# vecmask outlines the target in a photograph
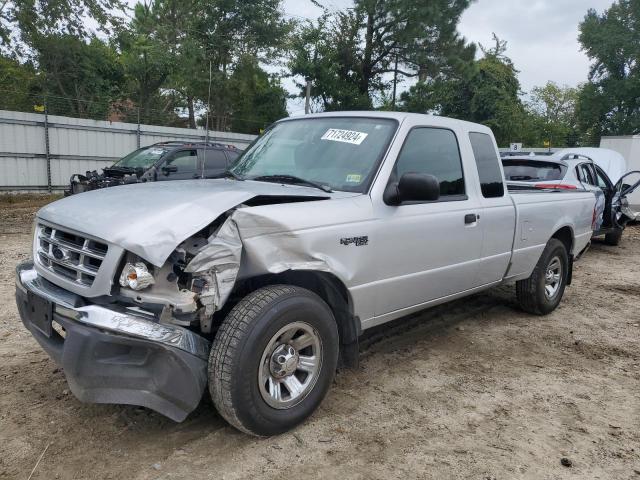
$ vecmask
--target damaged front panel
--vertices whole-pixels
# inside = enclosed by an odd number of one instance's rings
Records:
[[[224,305],[234,287],[240,266],[242,249],[242,244],[237,226],[232,217],[228,217],[224,223],[207,239],[207,243],[201,247],[187,265],[184,272],[192,274],[191,289],[197,292],[199,301],[203,309],[201,313],[201,327],[204,332],[209,332],[211,328],[211,318],[214,312]]]
[[[251,207],[244,204],[228,211],[216,222],[219,226],[210,229],[209,236],[205,238],[201,232],[180,244],[175,252],[186,252],[186,265],[180,278],[182,288],[186,288],[193,296],[201,329],[204,333],[210,332],[213,315],[225,305],[239,280],[267,274],[278,274],[288,271],[314,271],[330,273],[344,282],[347,287],[358,281],[358,275],[363,274],[363,269],[355,266],[366,264],[370,254],[367,241],[341,242],[341,234],[358,235],[358,239],[366,238],[366,224],[347,223],[320,230],[306,228],[306,223],[335,221],[335,212],[331,209],[322,208],[319,202],[306,205],[305,211],[313,210],[316,214],[306,218],[295,214],[301,210],[300,204],[281,205],[276,209],[269,206]],[[341,210],[344,215],[351,211],[354,215],[369,207],[369,199],[362,198],[345,201],[350,207]],[[335,241],[327,243],[327,239],[335,237]]]

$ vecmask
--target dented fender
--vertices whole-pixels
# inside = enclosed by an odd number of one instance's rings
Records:
[[[278,206],[279,208],[239,206],[227,212],[227,218],[218,230],[208,238],[207,242],[187,266],[185,272],[203,276],[210,280],[210,290],[201,294],[202,305],[213,304],[213,311],[221,309],[228,299],[238,280],[269,274],[278,274],[288,271],[313,271],[330,273],[342,282],[347,290],[359,281],[358,275],[363,275],[363,266],[368,264],[370,250],[366,243],[367,223],[328,224],[325,228],[311,225],[324,220],[312,214],[307,219],[295,214],[305,209],[331,219],[333,212],[307,203],[303,205]],[[356,202],[349,201],[350,205],[346,210],[356,212],[371,205],[368,198],[362,198]],[[291,208],[290,215],[282,215],[282,208]],[[359,243],[349,242],[355,234]]]

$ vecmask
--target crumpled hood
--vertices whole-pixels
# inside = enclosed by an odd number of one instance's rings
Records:
[[[328,198],[345,195],[339,193],[329,194],[313,188],[260,182],[217,179],[143,183],[96,190],[68,197],[45,206],[37,214],[38,218],[110,242],[138,255],[157,266],[162,266],[168,257],[181,242],[204,228],[226,211],[257,196],[279,196]]]

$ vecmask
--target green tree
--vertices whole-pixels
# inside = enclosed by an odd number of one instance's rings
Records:
[[[270,63],[284,47],[290,26],[280,11],[281,0],[259,0],[252,2],[237,0],[157,0],[151,4],[138,4],[134,9],[135,17],[124,33],[120,35],[119,44],[131,94],[130,101],[140,105],[143,118],[168,116],[169,120],[177,107],[187,111],[187,125],[195,129],[199,114],[206,112],[209,97],[209,78],[211,65],[211,107],[210,128],[221,130],[229,128],[233,105],[231,75],[241,58],[249,56],[259,63]],[[206,124],[206,117],[199,121]]]
[[[332,14],[326,11],[316,24],[303,25],[297,35],[300,40],[293,42],[293,59],[290,65],[292,74],[311,79],[314,85],[314,99],[326,109],[370,107],[390,86],[388,75],[394,71],[401,78],[418,77],[421,82],[432,81],[444,77],[459,67],[457,60],[473,61],[474,51],[457,33],[456,28],[462,13],[470,4],[470,0],[437,0],[427,3],[417,0],[355,0],[353,9]]]
[[[15,60],[4,56],[0,56],[0,109],[32,112],[35,105],[41,104],[42,98],[39,94],[40,90],[39,79],[36,70],[30,63],[22,64]]]
[[[279,80],[267,74],[259,65],[255,57],[245,56],[238,61],[230,78],[231,122],[231,130],[238,133],[257,134],[268,125],[288,115],[286,108],[287,93],[280,84]]]
[[[581,130],[586,133],[586,143],[597,143],[601,135],[621,135],[640,133],[640,0],[617,0],[610,8],[600,15],[593,9],[589,10],[584,20],[580,25],[579,41],[592,63],[589,75],[589,82],[580,93],[578,104],[578,119]]]
[[[158,16],[155,10],[155,4],[151,5],[138,3],[134,8],[134,15],[130,24],[117,35],[115,42],[120,52],[120,61],[123,67],[125,76],[125,90],[118,105],[126,121],[135,121],[139,119],[142,123],[161,124],[175,124],[177,119],[175,112],[177,106],[175,96],[162,91],[167,84],[168,79],[175,67],[168,46],[157,34],[157,24]]]
[[[87,25],[87,18],[93,19],[102,31],[107,33],[122,23],[122,19],[117,15],[118,11],[123,12],[126,4],[121,0],[3,0],[0,4],[0,50],[14,55],[28,53],[35,43],[50,35],[69,35],[86,39],[92,35]]]
[[[531,98],[528,107],[540,139],[549,141],[551,146],[575,146],[579,138],[576,121],[576,107],[579,93],[579,89],[566,86],[560,86],[553,82],[548,82],[544,87],[534,87],[531,92]]]
[[[196,46],[200,54],[193,57],[179,56],[177,64],[184,74],[184,85],[194,95],[206,102],[208,95],[208,73],[210,64],[212,69],[211,121],[210,126],[217,130],[228,130],[231,109],[230,92],[230,75],[235,64],[245,55],[249,55],[264,63],[272,61],[280,54],[285,46],[291,27],[291,22],[285,19],[281,7],[281,0],[257,0],[250,2],[239,0],[194,0],[191,21],[185,28],[185,38],[189,39],[189,44]],[[192,55],[193,49],[185,54]],[[181,61],[187,57],[186,63]]]
[[[102,119],[107,117],[115,100],[119,99],[124,79],[123,71],[116,51],[107,44],[94,37],[87,43],[75,36],[64,34],[40,37],[35,44],[35,57],[41,74],[43,93],[46,97],[50,113],[57,114]]]
[[[459,70],[459,73],[451,78],[438,79],[431,85],[421,82],[402,96],[403,109],[424,113],[431,112],[455,118],[481,123],[492,128],[499,145],[505,145],[512,141],[531,141],[530,120],[520,99],[520,85],[514,65],[506,55],[506,42],[500,40],[494,34],[494,47],[482,49],[484,57],[465,68]]]
[[[326,111],[368,109],[373,108],[369,94],[360,92],[361,74],[360,60],[362,53],[360,42],[360,18],[352,11],[330,15],[326,13],[315,22],[309,21],[300,25],[292,40],[292,57],[289,63],[290,72],[295,77],[312,80],[311,96],[317,109]],[[305,95],[306,81],[296,83],[300,89],[300,97]]]

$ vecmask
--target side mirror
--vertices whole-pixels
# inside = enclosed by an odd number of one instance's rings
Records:
[[[437,178],[433,175],[418,173],[404,173],[399,181],[390,183],[384,193],[384,201],[389,205],[399,205],[404,202],[419,201],[435,201],[439,199],[440,193],[440,184]]]
[[[171,173],[176,173],[178,170],[177,166],[172,165],[168,165],[161,168],[162,171],[165,176],[169,175]]]

